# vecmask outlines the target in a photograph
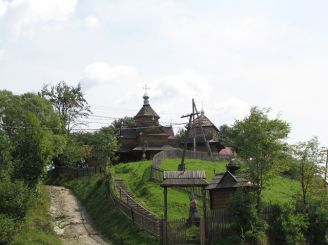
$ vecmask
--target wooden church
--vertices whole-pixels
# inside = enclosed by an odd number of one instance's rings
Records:
[[[155,154],[163,150],[171,149],[177,146],[177,142],[172,126],[164,126],[160,125],[159,121],[160,117],[153,109],[150,105],[149,101],[149,97],[146,91],[143,97],[144,100],[142,108],[139,111],[134,118],[136,124],[132,127],[125,127],[121,128],[119,138],[119,142],[121,146],[118,152],[119,157],[121,162],[134,161],[145,159],[152,159]]]

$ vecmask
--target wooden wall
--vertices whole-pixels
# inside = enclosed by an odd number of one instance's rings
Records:
[[[224,189],[210,190],[210,200],[211,208],[212,210],[217,209],[227,209],[229,206],[229,202],[231,197],[235,190],[236,189],[231,188],[228,188]]]

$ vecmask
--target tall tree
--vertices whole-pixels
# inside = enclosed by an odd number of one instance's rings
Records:
[[[288,123],[278,118],[274,119],[270,119],[268,115],[270,109],[261,109],[254,107],[250,109],[250,114],[244,119],[240,121],[236,121],[230,130],[232,145],[241,158],[247,163],[248,170],[252,181],[257,187],[257,207],[259,207],[261,199],[261,193],[267,180],[271,177],[273,172],[275,169],[275,165],[280,159],[282,151],[286,148],[286,144],[282,142],[287,136],[290,130]]]
[[[49,100],[53,105],[55,109],[59,114],[67,133],[70,134],[71,130],[76,126],[82,124],[78,122],[79,118],[87,117],[91,112],[90,107],[84,97],[80,84],[79,83],[76,87],[68,86],[63,80],[56,85],[49,88],[48,84],[44,86],[40,93],[41,96]]]
[[[299,163],[299,180],[301,185],[302,193],[302,200],[304,207],[307,207],[309,198],[309,195],[320,178],[319,176],[323,173],[320,164],[324,162],[324,157],[322,153],[322,149],[317,138],[318,137],[314,137],[308,141],[299,143],[292,146],[292,152],[294,157]],[[318,186],[323,186],[319,184]]]
[[[60,130],[60,120],[49,102],[34,94],[25,94],[20,96],[14,95],[10,92],[6,91],[0,91],[0,130],[4,136],[2,138],[10,143],[10,155],[12,159],[11,170],[12,178],[22,180],[32,188],[36,186],[43,174],[45,173],[46,167],[51,161],[52,157],[62,148],[61,144],[54,144],[54,142],[63,142],[63,136],[55,135],[54,132]]]

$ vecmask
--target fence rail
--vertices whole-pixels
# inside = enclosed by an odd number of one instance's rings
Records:
[[[113,182],[108,185],[108,194],[114,203],[115,206],[128,218],[141,229],[146,231],[153,235],[153,236],[160,237],[162,232],[161,226],[162,222],[153,215],[145,208],[135,201],[133,197],[131,197],[129,193],[120,186]],[[114,191],[114,187],[115,189],[117,191]]]

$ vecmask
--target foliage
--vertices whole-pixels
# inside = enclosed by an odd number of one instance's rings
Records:
[[[233,195],[230,202],[229,208],[229,212],[233,218],[237,228],[240,232],[240,236],[247,241],[255,241],[262,238],[267,227],[266,223],[261,219],[257,211],[256,206],[256,196],[251,192],[246,192],[242,190],[237,190]]]
[[[50,198],[46,189],[44,185],[40,186],[40,191],[39,195],[35,196],[31,202],[27,210],[27,213],[21,225],[21,229],[17,232],[13,238],[12,244],[17,245],[57,245],[62,244],[54,231],[53,226],[49,212],[50,204]]]
[[[99,159],[104,159],[108,162],[109,160],[114,158],[118,145],[116,137],[114,135],[112,127],[103,127],[99,130],[100,131],[75,134],[77,140],[90,148],[90,152],[89,157]]]
[[[67,133],[70,134],[71,130],[79,124],[77,120],[80,118],[87,117],[91,113],[90,108],[87,102],[84,97],[80,84],[75,87],[67,85],[63,80],[56,85],[49,88],[48,89],[48,85],[45,85],[39,94],[44,98],[48,99],[53,105],[56,112],[58,112]]]
[[[305,209],[308,203],[309,196],[314,189],[314,186],[318,180],[318,177],[321,173],[321,167],[318,165],[324,161],[321,151],[322,150],[319,145],[318,139],[315,137],[306,142],[301,142],[295,145],[291,146],[292,154],[294,158],[298,161],[299,165],[299,180],[301,185],[302,191],[302,200]]]
[[[10,216],[0,213],[0,245],[5,245],[10,244],[15,234],[16,232],[17,234],[17,225],[14,219],[9,217]]]
[[[323,196],[319,199],[315,200],[315,199],[310,201],[307,216],[309,221],[309,225],[307,233],[308,240],[310,244],[328,244],[328,198],[327,193],[323,193]]]
[[[282,153],[286,148],[286,144],[281,141],[286,138],[290,129],[288,124],[278,118],[274,119],[270,119],[268,115],[270,111],[269,109],[258,109],[256,106],[250,109],[250,114],[244,119],[240,121],[237,120],[229,131],[231,134],[232,146],[243,160],[247,163],[249,173],[252,181],[257,187],[257,207],[259,208],[261,197],[261,193],[267,181],[277,171],[277,162],[281,161]]]
[[[178,144],[179,145],[180,145],[184,144],[187,139],[187,130],[184,128],[179,128],[177,133],[176,136]]]
[[[268,232],[271,240],[274,244],[299,244],[305,242],[305,237],[304,235],[308,225],[308,223],[305,215],[300,213],[296,213],[295,206],[288,203],[283,204],[285,205],[272,205],[270,209],[271,213],[268,220],[269,228]]]
[[[224,124],[219,127],[220,137],[221,142],[226,146],[233,146],[233,136],[234,132],[232,127],[231,127],[226,124]]]
[[[24,180],[31,188],[35,187],[42,176],[45,172],[46,166],[50,163],[53,156],[61,151],[62,146],[52,143],[62,141],[63,137],[59,135],[55,135],[55,131],[60,127],[60,122],[59,118],[54,112],[50,103],[34,94],[29,93],[19,96],[14,95],[10,92],[6,91],[0,91],[0,118],[1,124],[0,128],[1,134],[1,141],[5,143],[1,151],[6,151],[5,158],[0,164],[9,166],[8,173],[14,179]]]
[[[116,135],[118,134],[121,127],[134,127],[135,125],[135,121],[133,117],[124,116],[126,117],[123,118],[115,119],[112,123],[110,127],[112,128],[114,134]]]
[[[74,137],[74,135],[71,135],[68,139],[66,146],[64,149],[62,154],[58,155],[58,156],[54,161],[55,166],[69,166],[76,167],[76,166],[80,161],[89,157],[91,153],[91,149],[90,146],[83,144],[83,142],[79,141],[77,137]]]
[[[31,200],[37,197],[38,191],[38,185],[46,171],[46,167],[50,164],[53,157],[60,153],[63,148],[60,143],[64,141],[64,136],[59,135],[61,126],[60,120],[58,116],[53,110],[52,105],[46,100],[36,95],[31,93],[20,95],[14,95],[8,91],[0,91],[0,176],[1,180],[0,185],[0,241],[5,244],[11,243],[14,235],[20,231],[20,226],[26,215]]]

